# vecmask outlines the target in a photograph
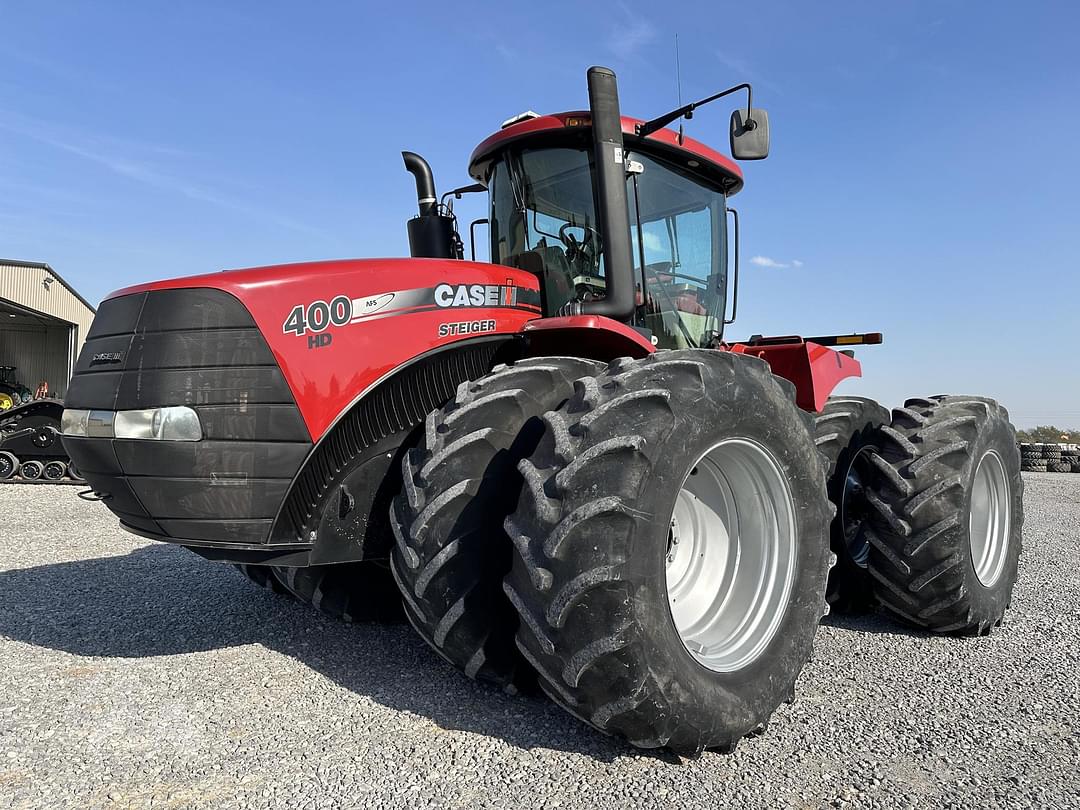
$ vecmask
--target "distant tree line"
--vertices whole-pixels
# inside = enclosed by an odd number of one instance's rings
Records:
[[[1017,430],[1017,439],[1022,442],[1065,443],[1080,442],[1080,430],[1074,429],[1064,429],[1053,426],[1039,426],[1029,430]]]

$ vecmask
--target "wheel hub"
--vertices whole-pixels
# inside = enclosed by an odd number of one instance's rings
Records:
[[[865,534],[861,529],[867,518],[864,507],[864,493],[866,488],[867,470],[871,453],[876,451],[875,447],[865,446],[859,450],[849,463],[839,507],[844,535],[844,540],[850,559],[861,568],[868,567],[870,545]]]
[[[670,521],[665,573],[671,615],[685,647],[702,665],[719,672],[737,671],[752,662],[772,640],[786,611],[794,579],[797,546],[794,502],[785,476],[768,449],[748,439],[729,439],[715,445],[698,459],[679,491]]]
[[[969,516],[969,539],[971,550],[971,562],[977,577],[984,586],[991,587],[999,578],[1003,570],[1008,551],[1011,520],[1011,490],[1002,459],[996,450],[988,450],[979,461],[974,475]]]

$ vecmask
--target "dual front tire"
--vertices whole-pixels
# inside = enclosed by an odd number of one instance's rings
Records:
[[[793,388],[755,358],[722,352],[690,350],[661,353],[636,362],[616,363],[596,378],[581,379],[565,407],[545,415],[545,437],[532,457],[520,465],[527,485],[507,527],[517,553],[504,587],[519,616],[517,647],[536,669],[541,687],[554,701],[603,732],[620,736],[643,748],[665,747],[690,756],[710,747],[730,751],[741,737],[763,726],[780,702],[793,696],[795,680],[810,655],[815,629],[823,612],[829,557],[827,538],[831,514],[825,494],[824,465],[809,433],[809,418],[795,406]]]
[[[824,607],[830,517],[822,461],[790,384],[773,376],[761,360],[741,355],[693,349],[600,366],[568,358],[543,358],[516,365],[463,388],[457,400],[429,421],[426,440],[406,461],[404,494],[395,502],[394,572],[404,592],[408,616],[428,643],[470,676],[513,688],[532,676],[554,701],[593,726],[643,747],[666,747],[690,755],[709,747],[730,750],[741,736],[762,726],[780,702],[791,697]],[[544,368],[544,384],[530,384]]]

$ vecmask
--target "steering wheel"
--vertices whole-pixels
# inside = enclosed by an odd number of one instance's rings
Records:
[[[598,231],[588,226],[565,223],[559,228],[558,237],[566,248],[567,259],[572,262],[580,256],[591,259],[595,245],[599,244],[600,237]],[[585,236],[581,242],[568,230],[572,228],[580,228]]]

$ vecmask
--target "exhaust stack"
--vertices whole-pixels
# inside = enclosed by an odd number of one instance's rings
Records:
[[[627,197],[622,127],[615,73],[608,68],[593,66],[587,72],[596,175],[598,218],[603,239],[603,254],[608,293],[604,299],[580,302],[580,312],[601,315],[625,322],[631,321],[635,307],[635,294],[630,227]]]
[[[456,230],[454,217],[439,213],[438,203],[433,176],[430,166],[421,155],[408,151],[402,151],[405,167],[415,178],[419,214],[408,221],[407,226],[411,257],[419,258],[463,259],[463,247]]]
[[[428,216],[436,213],[436,206],[437,200],[432,170],[426,160],[418,154],[410,151],[403,151],[402,155],[407,171],[414,175],[420,216]]]

